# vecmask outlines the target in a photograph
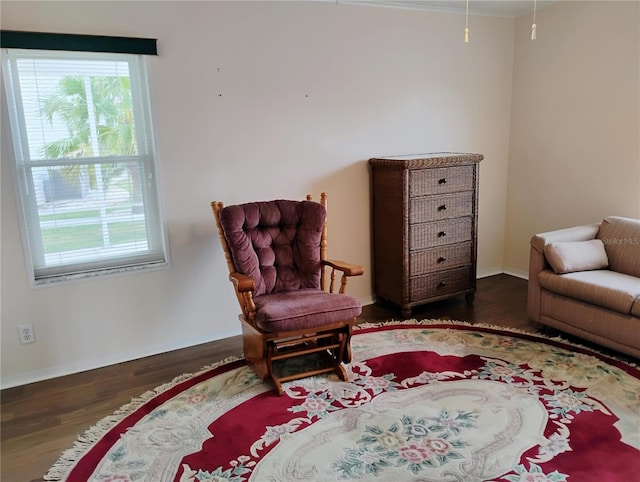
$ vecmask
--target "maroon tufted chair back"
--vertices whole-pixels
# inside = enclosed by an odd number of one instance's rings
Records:
[[[315,202],[307,201],[276,200],[227,206],[220,213],[220,223],[236,269],[240,273],[250,276],[255,282],[254,296],[282,291],[286,291],[310,288],[321,289],[321,279],[320,248],[323,227],[326,219],[325,207]]]

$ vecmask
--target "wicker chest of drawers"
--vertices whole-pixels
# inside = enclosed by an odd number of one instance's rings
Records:
[[[403,316],[409,317],[413,307],[437,300],[464,294],[468,302],[472,302],[476,286],[478,178],[479,164],[484,155],[465,153],[430,153],[421,155],[374,158],[369,160],[372,176],[374,275],[376,296],[400,305]]]

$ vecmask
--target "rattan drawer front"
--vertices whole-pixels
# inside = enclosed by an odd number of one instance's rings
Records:
[[[422,275],[427,273],[459,267],[465,265],[470,265],[472,262],[472,242],[463,243],[413,252],[410,261],[410,276]]]
[[[464,267],[422,276],[418,276],[410,279],[410,299],[413,301],[428,298],[438,297],[466,290],[471,288],[472,284],[469,267]]]
[[[399,305],[405,318],[410,317],[413,308],[426,303],[464,294],[468,302],[472,302],[476,286],[477,246],[477,211],[479,163],[484,156],[477,154],[443,152],[370,159],[372,179],[373,268],[374,288],[377,297]]]
[[[474,193],[471,191],[457,193],[444,195],[419,197],[411,199],[410,204],[409,222],[414,223],[434,221],[465,216],[470,216],[473,212],[473,205]]]
[[[474,166],[470,165],[466,166],[417,170],[409,171],[409,193],[411,197],[446,193],[462,191],[473,190]]]
[[[442,221],[410,225],[409,231],[409,249],[414,250],[464,242],[472,239],[472,217],[465,217]]]

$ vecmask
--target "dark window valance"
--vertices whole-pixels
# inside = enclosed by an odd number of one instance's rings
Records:
[[[0,33],[0,47],[5,48],[51,50],[78,51],[157,55],[157,39],[87,35],[34,32],[3,30]]]

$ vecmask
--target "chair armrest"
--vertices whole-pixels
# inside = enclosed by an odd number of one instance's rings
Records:
[[[364,273],[363,267],[356,265],[346,263],[342,261],[336,260],[323,260],[322,265],[331,267],[342,272],[347,276],[358,276]]]
[[[344,294],[346,289],[347,282],[347,278],[351,276],[357,276],[362,275],[364,271],[361,266],[349,264],[338,260],[321,260],[321,265],[323,268],[322,288],[326,289],[324,278],[324,267],[328,267],[331,268],[329,289],[327,290],[332,294],[334,290],[335,272],[338,271],[342,272],[339,293]]]
[[[253,293],[255,290],[255,282],[251,277],[237,272],[230,272],[229,277],[230,281],[234,284],[235,292],[243,313],[244,319],[248,322],[253,325],[255,321],[256,308],[253,299]]]
[[[233,272],[229,274],[229,278],[236,288],[238,292],[242,293],[254,291],[255,289],[255,284],[254,280],[250,277],[246,275],[237,272]]]

